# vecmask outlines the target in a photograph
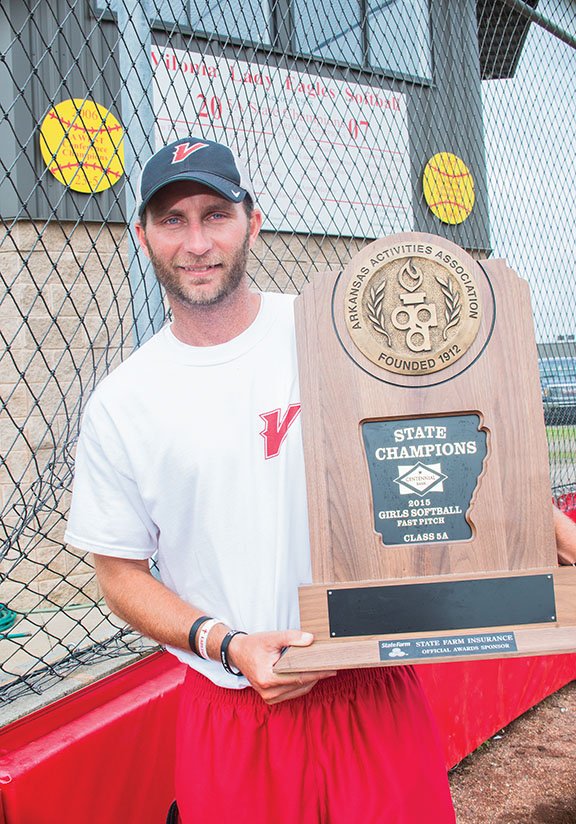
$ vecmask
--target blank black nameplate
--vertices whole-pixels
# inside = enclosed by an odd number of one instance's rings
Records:
[[[544,574],[524,576],[338,589],[327,590],[330,637],[339,637],[437,631],[554,622],[556,617],[553,576]]]

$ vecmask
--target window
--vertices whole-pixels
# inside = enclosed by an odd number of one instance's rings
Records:
[[[153,5],[153,14],[164,24],[182,26],[190,30],[217,34],[223,36],[265,44],[270,44],[269,20],[270,14],[267,0],[157,0]]]
[[[344,62],[424,79],[431,79],[431,56],[428,0],[366,0],[367,15],[364,24],[361,18],[361,6],[358,0],[325,0],[330,6],[316,4],[310,0],[293,0],[296,49],[300,52],[339,62]]]
[[[430,80],[432,75],[428,0],[393,0],[389,2],[378,2],[378,0],[368,0],[368,15],[369,65],[394,72]]]
[[[294,0],[295,46],[298,52],[321,57],[332,61],[363,65],[363,42],[360,15],[360,6],[357,0],[326,0],[331,3],[328,10],[320,4],[305,0]]]
[[[150,13],[153,19],[169,28],[180,28],[188,32],[200,32],[266,46],[274,45],[332,62],[374,69],[424,80],[431,80],[432,68],[429,20],[429,0],[324,0],[320,3],[314,0],[152,0]],[[110,11],[116,5],[107,0],[91,0],[98,12]]]

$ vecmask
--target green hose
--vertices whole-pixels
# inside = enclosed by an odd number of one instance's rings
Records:
[[[17,616],[16,612],[10,609],[4,604],[0,604],[0,632],[3,632],[8,629],[12,627],[16,621]]]
[[[9,639],[27,637],[31,635],[31,633],[6,633],[6,630],[10,629],[15,623],[18,616],[16,612],[5,605],[0,603],[0,639],[6,638]]]

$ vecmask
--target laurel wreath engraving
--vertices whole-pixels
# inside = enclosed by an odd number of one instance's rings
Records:
[[[371,322],[374,329],[385,337],[388,346],[391,346],[391,340],[389,335],[384,326],[385,318],[383,307],[384,296],[386,285],[386,280],[383,280],[381,284],[376,288],[370,287],[369,299],[367,302],[367,311],[368,317]]]
[[[448,279],[444,280],[439,276],[435,278],[440,285],[445,301],[445,316],[447,323],[442,336],[444,340],[447,340],[447,333],[449,329],[455,326],[459,323],[462,309],[460,294],[458,290],[454,288]]]

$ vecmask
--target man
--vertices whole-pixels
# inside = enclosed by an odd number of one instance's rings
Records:
[[[272,669],[285,646],[311,644],[313,637],[298,630],[297,586],[311,580],[292,296],[251,292],[246,273],[247,256],[258,235],[262,219],[249,182],[229,148],[191,136],[161,149],[147,163],[140,179],[137,236],[167,294],[174,320],[102,382],[87,405],[78,451],[74,494],[67,534],[69,543],[94,553],[97,575],[110,608],[138,630],[165,645],[188,666],[178,726],[176,789],[181,821],[202,823],[309,824],[349,822],[408,824],[455,821],[436,731],[414,670],[409,667],[278,675]],[[148,561],[156,552],[162,582],[151,576]]]

